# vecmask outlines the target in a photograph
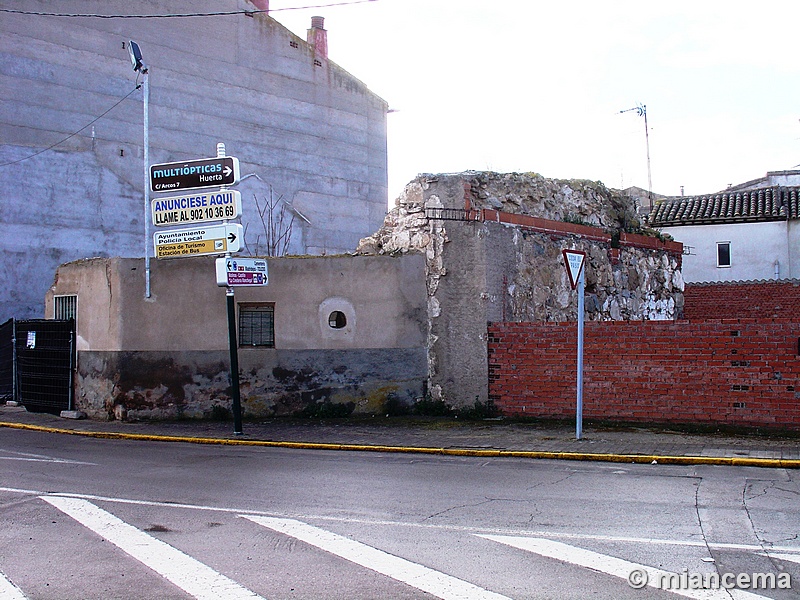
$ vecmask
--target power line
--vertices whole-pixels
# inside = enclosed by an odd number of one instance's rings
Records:
[[[71,13],[55,13],[28,11],[16,9],[0,8],[0,12],[36,16],[42,16],[76,18],[124,19],[176,18],[240,15],[251,15],[261,13],[269,14],[273,12],[333,7],[373,2],[378,0],[351,0],[343,2],[295,7],[273,8],[266,10],[245,10],[196,13],[161,14],[134,15],[130,14],[124,15],[87,14]]]
[[[10,165],[19,163],[39,155],[60,145],[75,136],[88,127],[92,125],[109,113],[142,86],[138,83],[130,92],[123,97],[107,110],[78,130],[52,145],[28,156],[12,161],[0,164],[0,167],[4,167]]]

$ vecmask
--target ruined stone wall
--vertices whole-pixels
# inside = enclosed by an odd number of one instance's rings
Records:
[[[586,319],[596,321],[623,320],[671,320],[680,315],[683,305],[680,245],[649,237],[637,219],[634,202],[596,182],[552,180],[533,174],[466,173],[451,175],[423,175],[408,184],[379,231],[359,243],[359,254],[423,253],[426,259],[429,325],[428,348],[430,393],[456,406],[488,401],[487,386],[486,322],[494,321],[574,321],[577,317],[576,293],[571,289],[562,256],[563,249],[579,249],[586,252]]]

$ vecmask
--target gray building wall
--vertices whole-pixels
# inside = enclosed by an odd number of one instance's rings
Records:
[[[243,347],[238,350],[244,416],[288,414],[325,402],[348,405],[355,412],[383,412],[391,401],[407,406],[424,395],[427,376],[427,320],[424,258],[420,254],[401,257],[313,257],[268,259],[269,286],[235,288],[236,307],[249,303],[274,304],[275,348]],[[144,298],[144,259],[96,258],[61,265],[46,299],[46,316],[53,317],[54,296],[77,295],[76,325],[78,356],[76,407],[94,417],[128,418],[209,417],[216,406],[230,406],[228,333],[225,289],[216,286],[213,258],[179,259],[153,262],[151,298]],[[342,329],[332,329],[327,322],[332,310],[344,311],[348,324]]]
[[[257,235],[263,229],[255,205],[254,195],[263,207],[270,194],[287,202],[309,220],[295,219],[290,253],[320,254],[354,250],[360,238],[380,227],[387,206],[386,103],[361,82],[266,15],[139,19],[74,18],[3,13],[0,23],[0,87],[3,91],[0,124],[0,199],[2,214],[0,245],[4,258],[0,272],[0,319],[42,317],[41,300],[59,264],[80,258],[98,256],[144,257],[145,248],[142,90],[134,91],[136,77],[123,44],[132,39],[138,42],[150,71],[149,147],[151,164],[215,156],[217,142],[225,142],[228,154],[240,158],[243,180],[236,188],[242,192],[247,250],[258,255]],[[0,0],[0,7],[44,13],[121,14],[197,13],[255,9],[248,0],[213,0],[128,2],[123,0],[62,0],[56,4],[42,0]]]

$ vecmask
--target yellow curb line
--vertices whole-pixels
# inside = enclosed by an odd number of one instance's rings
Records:
[[[800,468],[800,459],[776,459],[739,457],[682,456],[536,451],[471,449],[452,448],[347,444],[257,440],[140,434],[75,430],[6,422],[0,422],[0,427],[43,432],[73,435],[96,438],[167,442],[177,442],[218,445],[239,445],[299,449],[431,454],[453,456],[486,457],[495,458],[499,457],[596,461],[622,463],[687,465],[710,465],[749,466],[771,468]]]

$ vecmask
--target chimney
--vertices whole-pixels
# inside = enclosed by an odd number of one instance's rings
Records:
[[[307,30],[307,41],[309,45],[313,47],[315,52],[318,57],[326,59],[328,55],[327,46],[327,32],[324,28],[324,18],[319,16],[312,17],[311,28]]]
[[[264,11],[264,12],[268,13],[269,9],[269,0],[250,0],[253,5],[260,11]]]

